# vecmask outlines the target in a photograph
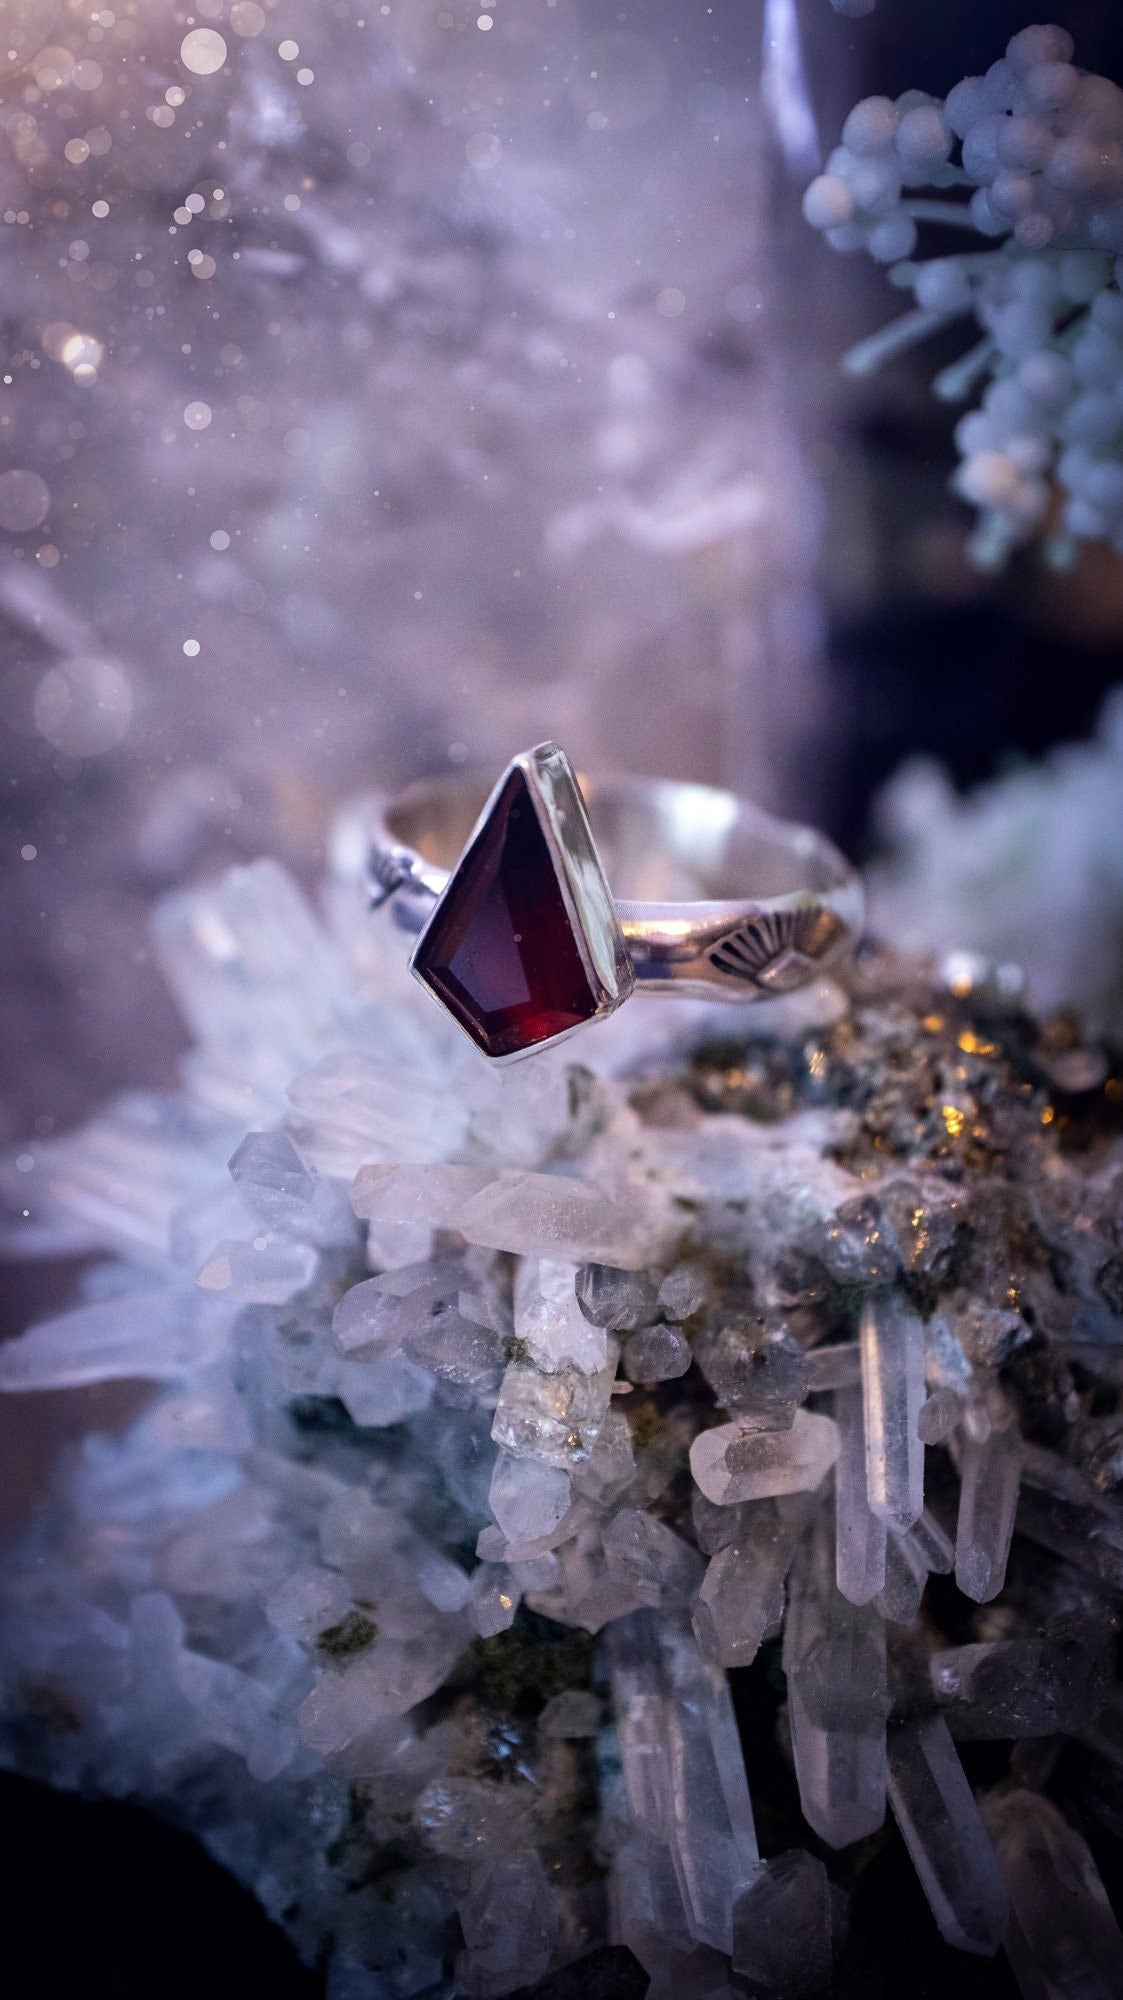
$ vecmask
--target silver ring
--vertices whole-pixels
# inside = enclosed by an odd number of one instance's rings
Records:
[[[777,820],[742,798],[708,786],[622,777],[579,779],[564,752],[547,742],[514,758],[494,787],[464,775],[422,782],[374,805],[367,873],[374,906],[392,899],[396,922],[416,937],[409,968],[491,1061],[506,1063],[562,1040],[619,1007],[633,992],[746,1002],[784,994],[804,985],[844,952],[861,927],[863,903],[858,875],[828,840],[810,828]],[[629,895],[616,900],[606,877]]]

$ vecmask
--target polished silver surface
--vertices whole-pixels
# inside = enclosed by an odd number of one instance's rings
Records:
[[[611,883],[619,926],[638,992],[748,1002],[796,990],[837,959],[859,932],[863,913],[862,889],[855,871],[827,839],[808,827],[775,819],[744,799],[710,786],[630,777],[578,776],[600,880]],[[415,934],[425,927],[494,790],[487,780],[460,774],[417,784],[374,807],[368,874],[375,904],[392,897],[395,917],[403,930]],[[564,754],[545,744],[515,762],[545,768]],[[580,914],[582,867],[568,857],[565,878]],[[555,826],[553,837],[564,853],[563,830]]]

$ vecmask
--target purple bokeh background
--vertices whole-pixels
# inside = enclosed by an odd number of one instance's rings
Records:
[[[738,5],[607,15],[589,0],[494,9],[424,3],[173,7],[157,0],[108,11],[22,0],[8,8],[1,195],[5,265],[4,467],[0,491],[0,721],[9,772],[0,907],[6,944],[5,1121],[9,1137],[68,1124],[114,1086],[166,1080],[178,1033],[146,954],[145,914],[156,893],[181,877],[271,849],[314,880],[334,806],[349,794],[471,759],[496,768],[515,750],[551,734],[582,762],[727,781],[774,805],[814,811],[828,727],[811,574],[819,505],[803,462],[821,343],[843,332],[806,314],[799,237],[775,283],[790,206],[759,97],[761,13]],[[182,52],[192,45],[219,68],[200,75]]]

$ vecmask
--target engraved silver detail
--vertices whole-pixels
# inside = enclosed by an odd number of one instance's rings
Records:
[[[801,908],[764,913],[731,931],[706,955],[716,972],[776,995],[794,991],[813,977],[819,964],[828,958],[841,943],[847,927],[834,912],[820,903]]]

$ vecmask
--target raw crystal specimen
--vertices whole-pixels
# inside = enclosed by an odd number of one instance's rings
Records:
[[[931,1655],[931,1683],[953,1734],[961,1738],[1018,1738],[1057,1734],[1077,1735],[1094,1721],[1105,1701],[1110,1664],[1110,1629],[1070,1619],[1069,1628],[1042,1637],[966,1645]]]
[[[363,1167],[355,1179],[351,1197],[358,1216],[397,1226],[416,1224],[459,1231],[469,1242],[530,1257],[578,1261],[599,1255],[639,1269],[648,1259],[653,1248],[654,1222],[639,1197],[615,1198],[572,1177],[446,1165],[420,1166],[391,1165]]]
[[[516,1338],[525,1343],[531,1359],[547,1372],[571,1364],[591,1375],[604,1369],[607,1358],[607,1342],[599,1326],[591,1325],[578,1300],[574,1285],[578,1275],[573,1264],[525,1259],[520,1262],[514,1289],[514,1329]]]
[[[940,1386],[930,1394],[921,1407],[917,1421],[917,1433],[923,1443],[934,1445],[944,1442],[959,1422],[965,1408],[964,1399],[956,1390]]]
[[[607,1413],[612,1381],[611,1368],[590,1376],[571,1366],[548,1374],[527,1362],[512,1361],[503,1376],[491,1432],[496,1443],[513,1454],[563,1468],[588,1458]]]
[[[466,1947],[457,1960],[457,1980],[464,1993],[476,1996],[504,1995],[516,1987],[534,1984],[548,1966],[558,1930],[558,1916],[549,1880],[536,1853],[490,1858],[472,1869],[469,1891],[456,1905]]]
[[[1044,2000],[1069,2000],[1072,1995],[1104,2000],[1123,1991],[1123,1938],[1089,1847],[1047,1799],[1036,1793],[1015,1790],[986,1800],[982,1813],[1009,1896],[1011,1918],[1002,1942],[1022,1991]]]
[[[669,1622],[659,1628],[646,1611],[610,1627],[607,1647],[628,1802],[635,1827],[669,1848],[690,1937],[726,1953],[732,1951],[734,1906],[755,1872],[759,1858],[751,1806],[733,1711],[723,1674],[703,1663],[690,1636]]]
[[[642,1603],[669,1608],[690,1605],[696,1596],[703,1571],[702,1559],[694,1548],[662,1523],[640,1509],[621,1509],[614,1517],[603,1538],[607,1565]]]
[[[997,1595],[1003,1584],[1017,1505],[1021,1455],[1019,1438],[1011,1429],[995,1430],[982,1443],[966,1437],[960,1454],[960,1499],[956,1538],[956,1579],[962,1591],[977,1602],[987,1602]]]
[[[779,1630],[783,1617],[785,1579],[807,1519],[808,1505],[798,1499],[780,1504],[762,1500],[737,1509],[721,1510],[731,1516],[734,1539],[715,1551],[700,1587],[694,1613],[694,1630],[704,1657],[726,1667],[749,1665],[766,1636]]]
[[[640,1329],[630,1337],[625,1344],[623,1359],[626,1375],[634,1382],[641,1382],[676,1379],[686,1373],[693,1359],[690,1344],[678,1329],[667,1324]]]
[[[332,1332],[341,1351],[363,1361],[398,1348],[407,1336],[420,1328],[439,1303],[455,1298],[464,1276],[463,1268],[450,1260],[404,1266],[351,1286],[339,1301],[332,1316]]]
[[[473,1615],[477,1633],[485,1639],[510,1628],[514,1621],[521,1594],[512,1572],[506,1565],[485,1563],[477,1569],[473,1582]]]
[[[200,1289],[238,1303],[285,1304],[311,1282],[316,1270],[315,1254],[310,1246],[292,1243],[283,1237],[262,1235],[249,1242],[227,1241],[218,1244],[198,1274],[197,1281]]]
[[[707,1275],[703,1266],[687,1263],[674,1267],[663,1281],[658,1293],[657,1308],[670,1322],[681,1322],[689,1319],[699,1311],[706,1302],[709,1286]]]
[[[605,1265],[589,1263],[576,1274],[576,1292],[581,1312],[592,1325],[619,1332],[647,1325],[655,1317],[657,1288],[645,1274],[640,1271],[615,1269]]]
[[[865,1437],[862,1392],[858,1386],[836,1390],[833,1407],[841,1444],[835,1470],[836,1575],[839,1590],[852,1604],[867,1604],[877,1595],[885,1582],[887,1526],[871,1509],[867,1490]]]
[[[844,1341],[813,1349],[807,1356],[808,1388],[811,1393],[835,1389],[848,1389],[861,1385],[860,1343],[856,1341]]]
[[[922,1324],[898,1291],[883,1291],[867,1299],[862,1310],[860,1328],[868,1495],[872,1511],[890,1527],[904,1532],[919,1517],[923,1506],[924,1452],[917,1425],[924,1394],[924,1336]]]
[[[919,1520],[913,1525],[905,1539],[917,1549],[930,1573],[949,1574],[954,1567],[955,1553],[953,1544],[941,1525],[929,1509],[925,1508]]]
[[[798,1404],[806,1397],[808,1386],[807,1360],[785,1326],[755,1315],[734,1311],[728,1315],[719,1307],[712,1326],[697,1350],[700,1365],[721,1406],[760,1429],[785,1429],[791,1425]]]
[[[1041,1546],[1056,1553],[1115,1592],[1123,1591],[1123,1522],[1109,1500],[1097,1492],[1079,1471],[1039,1447],[1022,1447],[1022,1482],[1016,1516],[1018,1529]]]
[[[489,1499],[493,1515],[504,1534],[511,1543],[533,1542],[550,1535],[567,1513],[571,1499],[571,1483],[566,1473],[561,1469],[534,1459],[512,1457],[501,1452],[496,1460],[489,1491]]]
[[[824,1864],[802,1849],[795,1849],[763,1862],[754,1878],[739,1900],[734,1913],[733,1966],[758,1990],[777,2000],[810,2000],[831,1990],[833,1927],[830,1884]]]
[[[875,1600],[884,1618],[896,1624],[911,1625],[918,1616],[928,1577],[928,1567],[922,1550],[910,1533],[904,1537],[891,1532],[887,1538],[885,1581]]]
[[[885,1720],[888,1710],[884,1627],[875,1606],[853,1607],[837,1589],[834,1576],[834,1552],[829,1511],[823,1509],[801,1547],[792,1576],[789,1613],[784,1630],[783,1659],[788,1681],[789,1720],[802,1809],[809,1823],[830,1846],[841,1847],[876,1830],[884,1819],[886,1788]]]
[[[901,1259],[895,1234],[877,1197],[862,1195],[842,1204],[828,1223],[807,1238],[808,1247],[814,1250],[833,1279],[840,1284],[874,1287],[889,1284],[899,1274]]]
[[[137,1379],[149,1392],[123,1433],[91,1436],[61,1462],[44,1516],[0,1561],[1,1757],[61,1784],[136,1795],[198,1828],[246,1876],[341,1995],[595,1991],[603,1966],[651,1976],[653,2000],[709,2000],[746,1990],[798,2000],[865,1977],[877,1896],[856,1899],[857,1944],[844,1943],[836,1862],[794,1851],[759,1865],[740,1739],[761,1744],[756,1804],[771,1831],[791,1821],[775,1754],[793,1760],[804,1822],[831,1849],[868,1838],[885,1822],[887,1717],[896,1815],[947,1938],[991,1951],[1005,1922],[995,1875],[953,1741],[984,1743],[988,1815],[1013,1783],[1053,1790],[1056,1767],[1082,1815],[1112,1817],[1123,1754],[1108,1608],[1123,1588],[1123,1513],[1118,1480],[1120,1158],[1111,1065],[1077,1113],[1038,1051],[1046,1030],[987,986],[962,997],[874,956],[812,1026],[748,1025],[734,1054],[660,1037],[623,1016],[589,1038],[596,1075],[552,1052],[505,1076],[487,1070],[415,991],[351,877],[336,882],[332,964],[265,963],[292,897],[266,869],[174,915],[174,959],[207,1037],[183,1099],[129,1100],[74,1137],[36,1141],[6,1169],[23,1247],[89,1256],[74,1305],[0,1350],[0,1385],[10,1389]],[[254,1047],[257,979],[263,981],[269,1048]],[[927,1580],[954,1567],[968,1598]],[[327,936],[309,912],[302,943]]]
[[[346,1231],[337,1190],[304,1162],[290,1136],[282,1131],[248,1133],[229,1161],[230,1176],[253,1211],[269,1229],[316,1241],[330,1242],[345,1239]]]
[[[960,1949],[987,1955],[995,1953],[1003,1940],[1008,1910],[1006,1893],[984,1825],[945,1722],[939,1717],[893,1721],[888,1734],[889,1794],[894,1814],[943,1937]]]
[[[822,1482],[838,1455],[839,1441],[836,1424],[829,1417],[799,1410],[790,1429],[781,1431],[759,1431],[737,1422],[702,1432],[691,1447],[690,1460],[694,1479],[706,1498],[721,1505],[813,1490]]]

